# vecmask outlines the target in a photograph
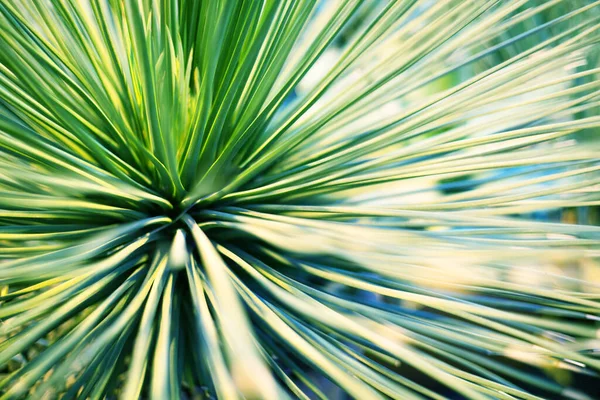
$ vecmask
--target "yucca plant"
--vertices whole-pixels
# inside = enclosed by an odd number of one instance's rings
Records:
[[[599,2],[572,0],[388,0],[0,0],[0,398],[245,399],[321,398],[470,399],[595,398],[599,386],[600,354],[600,230],[590,218],[600,201],[600,151],[594,138],[600,125]]]

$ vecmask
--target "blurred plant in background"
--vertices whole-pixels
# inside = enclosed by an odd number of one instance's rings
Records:
[[[596,137],[600,125],[599,2],[571,0],[530,1],[448,0],[365,1],[267,0],[0,0],[0,398],[151,398],[155,399],[234,398],[478,399],[597,398],[600,381],[600,228],[598,222],[600,151]]]

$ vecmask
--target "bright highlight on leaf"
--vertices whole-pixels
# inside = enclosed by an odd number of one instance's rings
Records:
[[[574,0],[205,0],[0,0],[0,399],[286,399],[386,399],[592,399],[599,395],[600,369],[600,228],[592,223],[600,201],[600,150],[596,136],[600,127],[600,1]]]

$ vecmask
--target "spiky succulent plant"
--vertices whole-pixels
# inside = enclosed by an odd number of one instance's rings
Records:
[[[599,382],[600,230],[587,216],[600,201],[600,151],[593,137],[598,131],[600,14],[596,2],[573,0],[389,0],[0,0],[0,398],[93,399],[283,398],[428,399],[460,398],[481,399],[592,398]]]

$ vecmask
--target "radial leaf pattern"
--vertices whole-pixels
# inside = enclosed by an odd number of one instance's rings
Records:
[[[451,0],[362,1],[358,0],[0,0],[0,398],[238,399],[339,398],[345,393],[354,399],[484,399],[593,398],[599,381],[600,228],[589,222],[600,201],[600,150],[594,138],[600,126],[599,2],[572,0],[527,1]]]

